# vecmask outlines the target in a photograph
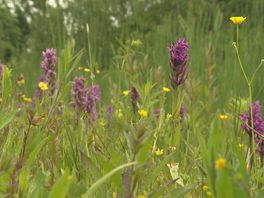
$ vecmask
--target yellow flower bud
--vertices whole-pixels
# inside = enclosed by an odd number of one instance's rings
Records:
[[[215,165],[216,169],[221,169],[225,168],[227,163],[226,160],[227,159],[221,158],[220,158],[216,160]]]

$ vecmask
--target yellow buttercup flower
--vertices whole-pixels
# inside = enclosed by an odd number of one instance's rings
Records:
[[[238,16],[236,17],[230,17],[230,19],[234,24],[238,25],[245,21],[246,19],[247,18],[242,16]]]
[[[138,110],[139,115],[142,117],[147,117],[148,116],[148,112],[146,110],[140,109],[142,110]]]
[[[175,151],[176,149],[176,147],[174,146],[172,146],[170,147],[171,151]]]
[[[138,40],[132,40],[131,45],[131,46],[136,47],[138,47],[142,45],[142,44],[141,40],[137,39]]]
[[[115,115],[119,118],[122,118],[123,116],[122,110],[120,109],[119,109],[115,111]]]
[[[32,102],[32,98],[28,97],[27,98],[24,94],[22,97],[22,99],[26,102]]]
[[[244,146],[244,144],[240,143],[238,145],[241,150]]]
[[[166,116],[166,120],[167,118],[168,120],[172,118],[172,114],[168,113]]]
[[[171,89],[167,87],[164,87],[162,88],[163,92],[170,92],[171,90]]]
[[[48,86],[47,83],[43,82],[39,82],[38,86],[41,90],[46,91],[44,90],[48,90]]]
[[[209,189],[210,188],[206,185],[205,185],[202,187],[203,191],[208,191]]]
[[[146,196],[144,195],[138,195],[137,198],[146,198]]]
[[[85,72],[89,73],[90,71],[90,69],[89,68],[85,68],[83,69],[84,71]]]
[[[99,125],[103,127],[107,124],[106,123],[104,120],[100,120],[102,121],[99,121]]]
[[[224,120],[228,119],[228,116],[224,114],[220,114],[219,117],[220,120]]]
[[[216,169],[221,169],[225,168],[227,163],[226,159],[222,158],[220,158],[216,160],[215,165]]]
[[[208,195],[206,196],[212,196],[213,195],[212,192],[208,191],[206,194]]]
[[[20,87],[21,86],[25,84],[25,80],[23,78],[18,80],[17,79],[17,83]]]
[[[163,149],[156,148],[158,149],[155,150],[155,154],[158,156],[164,155],[163,154]]]
[[[127,96],[128,94],[129,96],[130,90],[124,90],[123,93],[123,95]]]
[[[112,193],[112,198],[117,198],[117,193],[115,192]]]

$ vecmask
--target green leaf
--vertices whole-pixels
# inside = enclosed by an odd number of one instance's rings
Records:
[[[2,111],[0,115],[1,115],[0,118],[0,129],[1,129],[3,128],[13,120],[17,112],[17,111],[14,110],[10,112],[4,112]]]
[[[119,166],[108,173],[95,182],[87,191],[82,197],[91,197],[94,192],[103,184],[114,174],[120,170],[121,170],[129,166],[131,166],[137,164],[137,162],[129,162],[131,163],[124,164]]]
[[[50,193],[49,198],[64,198],[66,197],[69,190],[72,179],[72,176],[70,176],[67,170],[57,181],[54,185]]]
[[[49,137],[44,138],[34,149],[29,155],[28,160],[27,158],[26,164],[27,166],[31,166],[35,161],[36,158],[40,151],[43,147],[52,137],[53,136],[49,136]]]
[[[232,180],[229,176],[226,170],[219,170],[217,177],[216,183],[216,187],[217,197],[222,198],[222,197],[226,197],[230,198],[234,197],[234,186],[235,186],[232,181]]]
[[[150,153],[149,152],[151,148],[152,144],[152,139],[148,139],[143,145],[140,149],[136,157],[137,157],[137,162],[138,160],[139,164],[144,163],[148,157]]]
[[[166,164],[167,164],[172,160],[175,155],[175,152],[171,152],[170,154],[163,158],[163,160],[158,164],[156,166],[150,173],[150,174],[145,176],[144,180],[147,185],[151,185],[154,180],[155,182],[155,180],[164,169],[165,166],[166,168]]]
[[[161,188],[149,195],[149,198],[158,198],[163,196],[165,192],[167,192],[166,197],[171,197],[176,198],[181,197],[185,197],[186,194],[197,188],[200,184],[197,182],[196,182],[184,187],[176,188],[176,185],[173,185],[173,182],[171,185],[167,186],[165,186]]]
[[[188,193],[197,188],[200,184],[197,182],[195,183],[194,183],[182,188],[178,188],[174,190],[169,194],[171,194],[173,198],[183,197]]]
[[[27,168],[23,168],[21,172],[20,173],[19,178],[19,182],[20,190],[23,192],[26,190],[28,183],[27,179],[28,181],[29,171]]]
[[[79,197],[86,192],[86,185],[84,185],[84,184],[80,182],[81,183],[72,183],[70,186],[69,192],[68,193],[68,197]]]
[[[11,94],[12,89],[11,74],[11,69],[10,69],[7,67],[4,68],[4,69],[2,81],[2,96],[3,102],[6,102],[10,96]]]
[[[84,52],[83,51],[85,50],[82,50],[78,52],[72,59],[73,59],[72,61],[71,68],[68,69],[70,70],[68,70],[65,78],[67,79],[77,66],[79,63]]]

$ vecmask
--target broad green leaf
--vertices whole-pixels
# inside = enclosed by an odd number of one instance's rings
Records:
[[[121,170],[127,167],[137,164],[137,162],[129,162],[131,163],[124,164],[119,166],[108,173],[95,182],[87,191],[82,197],[91,197],[96,190],[109,179],[112,175]]]
[[[17,112],[18,111],[14,110],[10,112],[4,112],[2,111],[0,115],[0,129],[1,129],[3,128],[13,120]]]
[[[52,188],[52,189],[50,193],[49,198],[64,198],[66,197],[69,190],[72,179],[72,175],[71,177],[68,172],[67,170],[57,181]]]
[[[27,168],[23,168],[21,172],[20,171],[19,180],[19,186],[22,192],[24,192],[26,190],[28,183],[29,169]]]
[[[70,186],[70,188],[68,193],[68,197],[79,197],[86,192],[86,185],[85,185],[82,183],[72,183]]]
[[[26,161],[26,165],[29,166],[31,166],[34,162],[36,160],[37,156],[46,143],[52,138],[52,136],[48,136],[50,137],[47,137],[40,141],[38,145],[36,146],[32,152],[30,152],[29,156]]]
[[[136,157],[138,162],[140,163],[138,164],[144,163],[148,157],[149,155],[150,153],[151,155],[150,151],[152,144],[152,139],[149,138],[143,145],[139,150],[139,151]]]
[[[79,63],[81,59],[84,52],[83,51],[82,49],[81,51],[80,51],[73,57],[73,61],[71,65],[71,69],[70,67],[69,70],[68,70],[66,75],[65,78],[67,79],[77,66]]]
[[[220,198],[224,197],[233,198],[234,196],[234,190],[235,186],[233,182],[232,183],[232,178],[229,177],[227,170],[219,170],[217,175],[216,184],[216,189],[217,197]]]

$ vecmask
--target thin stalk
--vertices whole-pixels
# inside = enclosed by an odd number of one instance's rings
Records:
[[[183,94],[183,90],[178,87],[174,90],[173,96],[172,107],[172,111],[173,127],[173,131],[171,145],[177,145],[175,144],[179,142],[176,142],[176,135],[177,129],[179,129],[178,121],[177,119],[180,113],[180,111],[184,96]]]
[[[238,48],[235,43],[234,45],[236,52],[239,63],[241,69],[245,79],[248,86],[250,85],[250,82],[246,74],[242,63],[240,57],[239,53]]]
[[[90,37],[90,33],[89,24],[86,24],[87,38],[88,54],[89,60],[88,62],[90,70],[91,68],[91,73],[92,85],[93,83],[94,78],[93,73],[95,69],[94,67],[93,69],[92,62],[91,47]]]
[[[29,123],[28,128],[24,131],[24,135],[22,147],[20,153],[16,162],[15,165],[14,169],[11,175],[11,184],[7,186],[7,193],[9,196],[7,197],[13,197],[13,195],[17,193],[19,189],[19,179],[18,177],[20,172],[24,165],[25,161],[25,153],[28,139],[28,135],[30,131],[32,124],[32,120],[29,120]]]
[[[255,149],[254,134],[254,122],[253,117],[252,100],[252,90],[251,85],[253,78],[250,80],[249,79],[245,72],[244,67],[241,60],[239,53],[238,39],[238,35],[239,29],[237,24],[237,42],[233,44],[235,48],[239,64],[240,68],[241,68],[242,72],[247,84],[248,88],[249,96],[250,114],[251,126],[252,127],[251,134],[252,132],[249,145],[249,157],[248,168],[249,172],[251,172],[253,165],[255,153]],[[260,66],[256,69],[258,70],[261,65],[260,63]],[[254,73],[253,77],[254,77],[255,73]]]
[[[164,117],[160,115],[159,120],[158,126],[153,136],[154,136],[154,141],[152,149],[152,154],[155,152],[156,144],[158,140],[159,135],[157,134],[159,133],[162,126],[161,122],[160,118],[161,120],[161,117]],[[163,93],[160,105],[161,106],[165,107],[165,103],[166,99],[166,94]],[[165,109],[164,107],[164,112],[165,110]],[[166,119],[166,114],[165,117]]]
[[[172,114],[173,124],[172,122],[173,126],[173,129],[171,141],[171,145],[175,145],[176,142],[174,141],[175,137],[176,129],[176,119],[177,107],[178,95],[177,93],[178,89],[174,89],[176,90],[172,90],[174,91],[172,99],[173,99],[172,104]]]
[[[125,174],[125,175],[123,176],[128,178],[122,178],[127,181],[124,182],[124,184],[125,198],[130,198],[132,197],[133,189],[132,185],[133,181],[134,172],[135,168],[135,165],[133,165],[130,167],[129,168]],[[132,159],[132,163],[133,163],[136,157],[136,153],[134,153]]]
[[[239,47],[238,40],[239,36],[238,38],[239,32],[239,25],[237,23],[236,34],[236,41],[237,49]]]
[[[249,97],[250,111],[251,127],[252,128],[251,131],[250,145],[249,150],[250,158],[248,168],[250,172],[251,172],[254,160],[254,154],[255,156],[254,152],[255,148],[254,135],[254,123],[253,116],[252,99],[252,91],[250,83],[248,86],[249,92]]]
[[[250,83],[251,85],[254,79],[256,74],[261,67],[263,63],[262,60],[254,72],[250,81]]]

